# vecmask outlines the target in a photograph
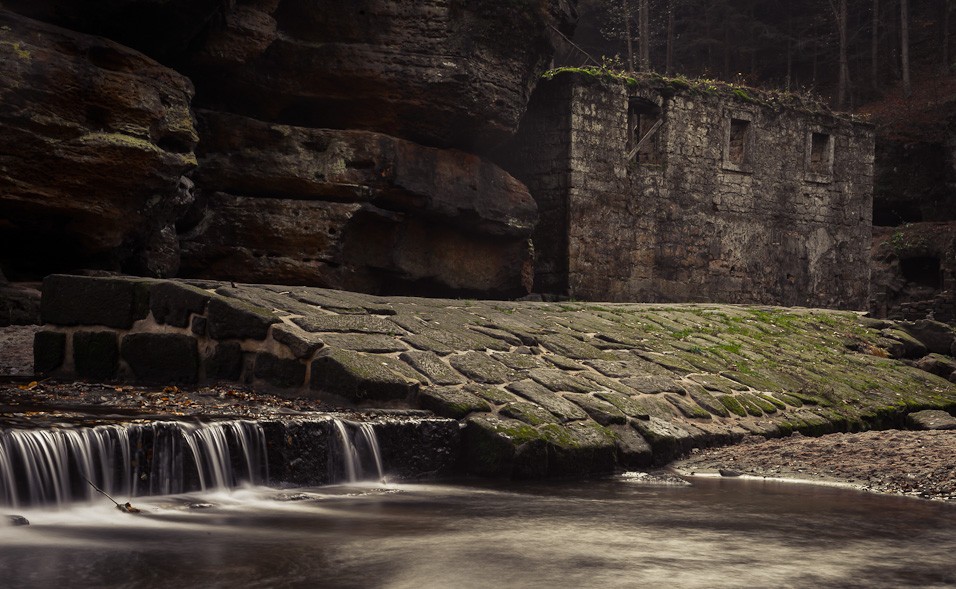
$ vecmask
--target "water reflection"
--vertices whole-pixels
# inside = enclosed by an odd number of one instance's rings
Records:
[[[0,565],[4,587],[384,587],[389,588],[484,587],[956,587],[956,506],[867,494],[842,489],[742,480],[699,479],[690,487],[650,486],[619,479],[579,483],[484,486],[374,485],[285,490],[251,488],[209,495],[151,498],[137,505],[145,511],[139,517],[120,513],[108,505],[85,506],[63,511],[25,513],[32,526],[0,528]]]

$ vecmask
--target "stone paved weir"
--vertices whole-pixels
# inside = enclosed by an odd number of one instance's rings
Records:
[[[219,381],[243,382],[289,395],[309,396],[358,407],[423,408],[462,423],[462,467],[475,474],[518,477],[579,476],[660,464],[694,447],[731,443],[747,434],[777,436],[796,431],[812,434],[900,425],[907,413],[928,408],[956,411],[956,385],[947,380],[956,367],[951,354],[955,333],[937,322],[897,323],[867,319],[854,312],[706,304],[620,304],[512,302],[383,297],[315,288],[115,277],[101,278],[55,275],[44,281],[42,304],[43,327],[34,341],[35,372],[58,377],[185,384]]]

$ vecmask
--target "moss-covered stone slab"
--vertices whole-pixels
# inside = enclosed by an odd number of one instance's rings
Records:
[[[618,380],[607,377],[602,374],[595,372],[580,372],[577,376],[583,379],[594,383],[599,391],[601,389],[619,393],[627,396],[638,394],[641,392],[625,384]]]
[[[540,406],[557,417],[562,421],[582,420],[588,417],[584,410],[534,380],[527,379],[507,385],[508,390]]]
[[[749,415],[756,417],[760,417],[764,415],[763,405],[768,406],[774,411],[777,410],[773,406],[766,402],[760,403],[755,396],[744,393],[741,393],[733,396],[736,399]]]
[[[463,460],[468,471],[481,475],[514,478],[542,477],[548,474],[548,453],[544,436],[531,426],[516,420],[484,414],[473,414],[465,419],[465,426],[462,437],[464,450]]]
[[[663,398],[676,407],[680,412],[684,416],[691,419],[712,419],[712,415],[693,401],[670,393],[663,395]]]
[[[585,411],[591,419],[602,425],[620,424],[626,423],[627,419],[626,415],[618,408],[612,404],[595,396],[589,394],[575,393],[564,393],[562,396],[576,405]]]
[[[366,354],[342,350],[333,350],[327,355],[317,358],[311,365],[311,380],[310,385],[313,390],[321,391],[346,398],[355,402],[363,402],[367,400],[404,400],[418,388],[419,383],[410,380],[388,368],[388,363],[375,355]]]
[[[927,354],[928,350],[924,344],[908,333],[900,329],[891,328],[882,330],[881,333],[884,337],[899,344],[899,349],[890,349],[891,355],[895,357],[912,359],[919,358]]]
[[[119,347],[116,333],[111,331],[76,331],[72,337],[74,368],[78,377],[99,380],[111,380],[115,378],[118,367],[119,353]]]
[[[673,376],[639,375],[632,377],[621,379],[622,383],[635,390],[647,394],[658,394],[668,392],[680,394],[685,394],[685,387]]]
[[[453,355],[448,358],[449,363],[459,372],[476,382],[488,384],[501,384],[520,379],[519,372],[514,370],[491,358],[487,354],[475,351],[470,351],[463,354]]]
[[[326,345],[336,348],[371,353],[390,353],[408,351],[408,346],[396,337],[380,334],[331,333],[322,334],[322,339]]]
[[[645,360],[656,364],[672,372],[682,376],[699,371],[696,367],[682,359],[672,354],[668,354],[657,352],[635,351],[635,353]]]
[[[313,357],[316,352],[324,347],[325,343],[322,337],[313,333],[307,332],[296,326],[283,323],[273,325],[271,333],[274,340],[288,347],[295,357],[301,359],[309,359]]]
[[[606,376],[619,379],[643,376],[661,376],[672,378],[674,373],[656,364],[628,354],[624,359],[598,360],[589,360],[584,363]]]
[[[606,358],[603,351],[572,336],[563,334],[546,334],[538,337],[539,344],[557,355],[577,360],[589,360]]]
[[[379,334],[395,336],[406,334],[404,330],[388,319],[369,315],[329,315],[313,314],[308,316],[292,318],[292,322],[306,331],[316,333],[332,333],[336,332],[343,333]]]
[[[653,450],[651,446],[632,426],[628,425],[613,425],[608,427],[614,436],[619,464],[626,468],[648,468],[653,462]]]
[[[217,340],[232,339],[241,339],[264,340],[267,336],[270,328],[273,324],[280,323],[280,319],[268,309],[253,306],[242,301],[220,297],[212,297],[208,303],[207,308],[207,326],[210,337]]]
[[[534,380],[551,390],[555,392],[567,392],[588,393],[597,389],[593,382],[578,378],[573,375],[559,369],[535,369],[528,371],[528,375]]]
[[[444,386],[432,386],[420,389],[417,397],[420,406],[424,409],[432,411],[440,416],[456,419],[460,419],[474,412],[487,412],[491,410],[490,404],[476,395],[458,387]]]
[[[715,374],[691,374],[688,378],[696,383],[701,385],[708,390],[721,393],[730,394],[737,390],[748,390],[748,386],[725,378]]]
[[[647,420],[631,420],[631,424],[652,447],[655,463],[662,464],[690,449],[693,443],[693,435],[685,428],[673,421],[668,421],[654,416]]]
[[[199,373],[199,358],[197,340],[187,335],[168,333],[132,333],[123,337],[120,350],[121,355],[139,381],[161,384],[191,384],[197,382]]]
[[[518,420],[533,426],[537,426],[549,423],[559,423],[558,419],[548,411],[538,405],[523,401],[515,401],[503,405],[498,411],[499,415]]]
[[[952,354],[954,342],[956,342],[956,332],[950,325],[934,320],[922,319],[915,321],[905,321],[898,324],[902,329],[925,346],[929,352],[940,354]]]
[[[579,362],[566,357],[550,353],[540,356],[545,360],[548,365],[553,366],[564,371],[581,371],[586,370],[586,366]]]
[[[108,277],[82,277],[62,275],[51,275],[43,279],[41,317],[44,323],[65,326],[83,325],[127,329],[136,321],[144,318],[149,314],[149,292],[153,282],[147,279],[112,278]]]
[[[493,338],[501,341],[509,346],[519,346],[524,345],[524,342],[513,334],[503,330],[474,325],[469,327],[470,330]]]
[[[493,352],[489,354],[493,359],[503,364],[516,371],[526,371],[531,369],[547,367],[547,365],[542,356],[529,353],[503,352]]]
[[[936,353],[932,353],[916,361],[916,366],[923,370],[944,378],[949,378],[956,370],[956,359]]]
[[[574,476],[607,474],[614,471],[616,467],[617,448],[616,439],[611,430],[592,421],[575,421],[560,425],[544,425],[538,428],[547,441],[548,457],[548,475],[553,476]]]
[[[427,351],[409,351],[401,354],[400,359],[408,364],[425,376],[432,383],[438,385],[454,385],[463,384],[468,381],[465,377],[453,369],[440,358],[437,354]]]
[[[646,405],[631,396],[616,392],[610,391],[602,391],[594,393],[594,396],[613,405],[626,415],[633,418],[647,419],[650,415],[647,411]]]
[[[188,326],[192,315],[204,315],[206,305],[211,296],[208,292],[185,283],[173,281],[163,281],[152,285],[149,291],[149,301],[150,311],[157,323],[180,327]]]
[[[405,338],[409,343],[420,349],[430,349],[438,353],[444,353],[442,347],[450,353],[456,351],[483,351],[487,350],[508,351],[512,348],[507,342],[480,333],[450,325],[446,328],[439,329],[433,328],[421,329],[412,336]],[[428,342],[437,342],[438,346],[433,343]]]
[[[726,407],[713,395],[703,388],[702,386],[691,383],[687,383],[685,386],[687,393],[694,402],[709,413],[722,417],[729,417],[730,413]]]

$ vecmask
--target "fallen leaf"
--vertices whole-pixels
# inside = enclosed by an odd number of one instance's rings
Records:
[[[31,381],[31,382],[25,385],[20,385],[17,387],[21,390],[32,390],[38,386],[38,381]]]

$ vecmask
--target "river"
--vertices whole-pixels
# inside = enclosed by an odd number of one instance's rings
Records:
[[[779,482],[696,478],[690,486],[646,484],[641,478],[625,477],[573,483],[483,484],[364,484],[304,489],[243,488],[209,494],[135,498],[140,514],[122,514],[106,500],[55,509],[20,510],[32,525],[0,528],[0,585],[6,588],[109,587],[293,587],[418,588],[525,587],[956,587],[956,506],[898,497],[872,495],[848,489]]]

